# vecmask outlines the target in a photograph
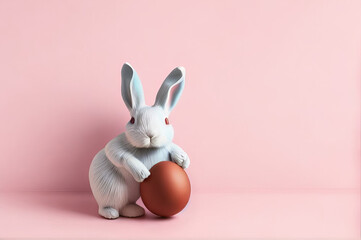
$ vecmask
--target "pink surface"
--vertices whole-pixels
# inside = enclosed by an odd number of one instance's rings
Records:
[[[93,238],[102,239],[106,238],[127,239],[264,239],[359,239],[359,225],[360,199],[357,193],[337,191],[329,191],[327,192],[245,192],[236,194],[232,193],[193,194],[190,205],[180,214],[170,219],[160,219],[148,212],[146,216],[140,219],[129,219],[121,218],[114,220],[104,220],[92,210],[97,206],[90,193],[8,193],[0,199],[0,210],[1,214],[0,223],[1,228],[0,237],[6,239],[11,237],[20,239],[29,238],[35,239],[42,238],[55,238],[59,239],[70,238],[74,239],[83,238]]]

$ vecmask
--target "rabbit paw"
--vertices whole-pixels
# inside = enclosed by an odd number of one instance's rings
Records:
[[[124,207],[123,208],[120,213],[122,216],[127,217],[133,218],[136,217],[140,217],[144,215],[145,213],[145,209],[140,206],[134,203],[130,203]]]
[[[188,168],[190,164],[190,160],[188,156],[183,150],[177,149],[171,153],[171,159],[177,164],[183,168]]]
[[[150,174],[149,170],[145,167],[141,169],[140,169],[136,172],[135,177],[133,174],[133,176],[137,182],[143,182]]]
[[[105,218],[110,219],[115,219],[119,217],[119,212],[115,209],[111,207],[100,207],[99,210],[99,214]]]
[[[145,165],[138,160],[133,160],[128,162],[128,170],[137,182],[143,182],[150,174],[149,170],[145,167]]]

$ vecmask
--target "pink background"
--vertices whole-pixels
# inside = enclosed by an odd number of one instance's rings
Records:
[[[89,191],[88,168],[93,156],[110,140],[124,130],[129,114],[120,96],[120,68],[126,60],[135,67],[143,83],[147,104],[153,104],[157,90],[166,76],[174,67],[182,65],[187,71],[185,90],[170,119],[175,128],[175,141],[187,151],[192,161],[189,170],[194,192],[211,191],[237,192],[246,189],[344,189],[357,191],[360,186],[360,80],[361,5],[359,1],[117,1],[5,1],[0,2],[0,108],[1,112],[0,139],[0,190],[59,191]]]
[[[0,238],[70,238],[187,239],[227,239],[289,239],[293,238],[342,239],[360,239],[360,207],[361,19],[361,2],[356,0],[342,1],[301,0],[225,1],[112,1],[0,0]],[[88,170],[93,156],[110,140],[123,131],[130,116],[120,96],[120,68],[126,60],[134,66],[142,80],[147,104],[152,104],[163,80],[174,67],[182,65],[187,69],[186,84],[183,94],[170,119],[175,129],[175,142],[185,149],[192,160],[188,171],[192,185],[191,200],[184,212],[168,220],[156,218],[148,212],[144,218],[107,221],[97,215],[97,204],[89,191]]]

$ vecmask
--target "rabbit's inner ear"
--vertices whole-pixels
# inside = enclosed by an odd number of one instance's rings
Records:
[[[121,74],[122,76],[122,82],[121,91],[123,99],[126,105],[129,110],[130,111],[140,107],[144,105],[144,95],[142,85],[138,76],[135,70],[127,63],[125,63],[122,68]]]
[[[178,102],[180,95],[179,91],[181,90],[179,88],[180,84],[178,84],[176,85],[171,87],[169,91],[166,103],[166,109],[170,110],[174,108],[175,104]]]
[[[144,97],[143,88],[141,83],[137,74],[136,73],[133,75],[133,79],[131,82],[131,94],[132,104],[132,108],[135,109],[144,105]]]
[[[175,106],[178,101],[181,94],[183,90],[185,82],[185,70],[182,66],[178,68],[174,69],[168,76],[163,83],[157,94],[155,104],[156,105],[160,106],[165,110],[166,114],[169,114]]]

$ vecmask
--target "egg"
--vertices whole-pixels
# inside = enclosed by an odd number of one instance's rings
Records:
[[[190,182],[188,176],[182,167],[178,166],[176,163],[168,161],[164,161],[156,164],[150,170],[151,175],[140,184],[140,192],[142,201],[148,210],[154,214],[163,217],[169,217],[181,212],[187,204],[190,198],[191,190]]]

